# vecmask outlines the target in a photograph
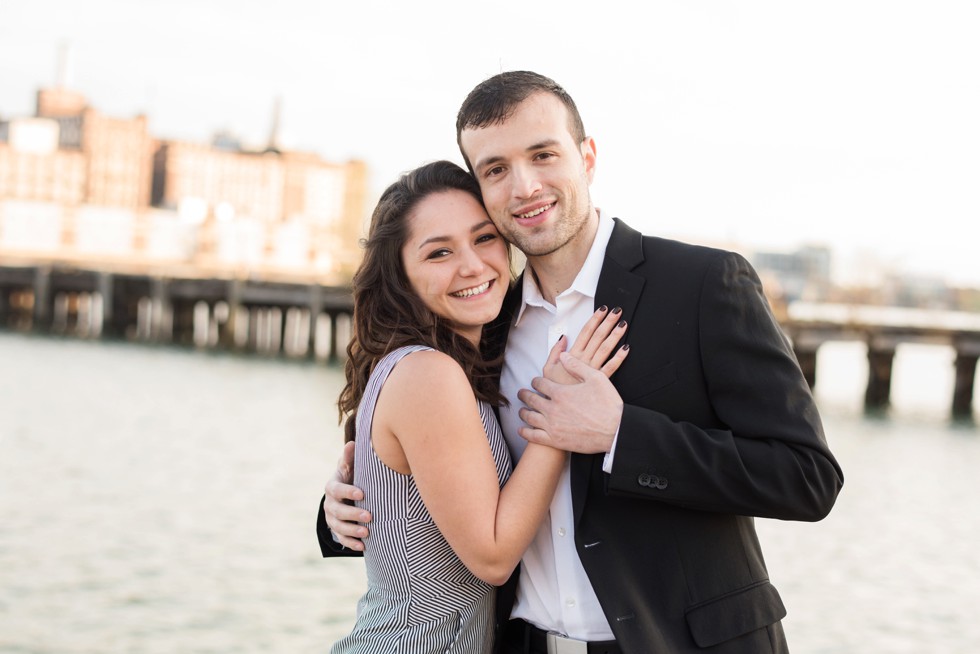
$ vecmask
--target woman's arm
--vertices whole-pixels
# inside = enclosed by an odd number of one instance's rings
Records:
[[[532,538],[552,498],[566,456],[565,452],[544,446],[528,447],[507,483],[502,489],[475,398],[463,370],[450,356],[434,351],[423,351],[408,355],[394,367],[381,392],[375,411],[372,435],[375,451],[385,464],[400,472],[412,475],[431,517],[458,556],[476,576],[498,586],[508,578]]]
[[[491,451],[472,390],[463,370],[450,356],[434,351],[421,351],[407,356],[394,367],[381,391],[375,411],[371,437],[377,454],[391,468],[412,475],[432,518],[457,555],[476,576],[492,584],[500,585],[508,578],[534,536],[552,500],[567,454],[544,445],[529,444],[506,484],[501,489]],[[605,374],[613,374],[627,354],[621,349],[606,363],[606,359],[625,329],[616,316],[601,314],[587,324],[572,350],[591,364],[594,357]],[[549,355],[549,362],[557,361],[566,344],[560,340]]]

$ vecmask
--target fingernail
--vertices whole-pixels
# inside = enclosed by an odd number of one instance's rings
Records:
[[[617,325],[618,328],[622,328],[626,326],[626,324],[627,324],[625,320],[621,320]]]
[[[606,311],[610,308],[605,305],[604,303],[602,306],[595,310],[601,312]]]
[[[622,311],[621,307],[615,307],[612,311],[613,314],[617,314],[621,312]]]
[[[621,349],[624,351],[628,351],[630,347],[629,344],[624,344]]]
[[[561,334],[556,342],[556,345],[558,342],[562,342],[560,341],[565,338],[565,335],[563,333],[562,336]]]

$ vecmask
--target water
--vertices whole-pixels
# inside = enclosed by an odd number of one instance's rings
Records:
[[[349,629],[365,579],[360,561],[320,559],[312,522],[317,499],[337,457],[341,438],[334,404],[342,379],[338,367],[134,345],[53,339],[0,332],[0,653],[321,652]],[[980,642],[980,482],[980,429],[948,422],[952,383],[952,353],[939,347],[903,346],[896,361],[892,410],[887,417],[865,418],[860,410],[866,373],[859,344],[826,345],[819,354],[817,391],[831,443],[845,470],[846,486],[831,517],[817,524],[758,521],[772,577],[790,610],[785,626],[794,654],[889,652],[974,652]]]

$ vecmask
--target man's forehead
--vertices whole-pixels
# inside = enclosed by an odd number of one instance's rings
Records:
[[[559,100],[548,94],[539,93],[526,99],[501,119],[486,125],[465,127],[460,133],[460,145],[464,155],[470,159],[475,155],[495,156],[487,152],[475,153],[472,149],[479,147],[484,150],[495,150],[504,148],[501,138],[515,136],[520,138],[520,143],[508,143],[507,146],[515,146],[529,150],[546,144],[553,145],[567,136],[573,146],[575,141],[566,108]],[[543,104],[539,102],[539,96],[545,96],[554,101],[554,105]]]

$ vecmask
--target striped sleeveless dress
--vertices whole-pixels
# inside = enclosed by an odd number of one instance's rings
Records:
[[[367,591],[358,602],[356,622],[351,633],[333,645],[330,654],[478,654],[492,650],[495,588],[474,576],[457,557],[436,526],[422,501],[412,477],[392,471],[376,455],[371,443],[371,426],[377,398],[386,379],[399,360],[413,352],[433,349],[425,346],[405,346],[385,355],[372,373],[357,413],[354,483],[365,491],[365,499],[357,504],[372,513],[369,538],[364,539],[364,557],[367,576]],[[491,405],[479,401],[479,410],[492,452],[501,486],[512,471],[510,456]]]

